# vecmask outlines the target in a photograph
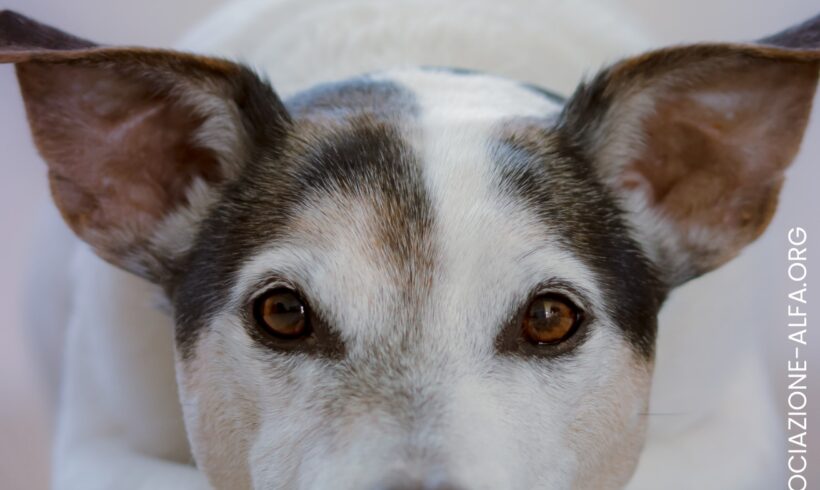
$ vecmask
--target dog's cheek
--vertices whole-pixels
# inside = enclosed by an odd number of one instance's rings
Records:
[[[603,381],[590,382],[590,388],[578,405],[575,418],[569,428],[569,442],[579,456],[579,463],[575,486],[579,488],[600,489],[621,488],[628,482],[634,472],[644,443],[648,419],[648,405],[653,369],[652,361],[633,351],[626,341],[613,339],[620,354],[602,364],[606,366],[606,373],[599,373]]]
[[[207,475],[211,484],[217,489],[249,490],[253,488],[248,459],[249,450],[258,428],[258,409],[255,393],[246,386],[253,372],[245,367],[246,361],[233,345],[227,341],[218,328],[212,326],[200,332],[193,354],[184,357],[177,355],[177,375],[186,427],[196,465]]]
[[[334,448],[344,447],[343,453],[349,456],[356,448],[334,438],[343,422],[341,415],[334,407],[333,401],[337,399],[338,385],[330,361],[305,355],[275,354],[261,366],[260,381],[257,396],[260,402],[257,436],[249,452],[250,471],[255,488],[349,488],[344,485],[346,472],[365,471],[363,464],[340,465],[338,455],[333,454]],[[332,476],[330,483],[323,485],[316,484],[317,475],[329,472]]]
[[[525,482],[520,488],[568,488],[599,489],[622,488],[633,472],[644,441],[646,414],[652,366],[612,327],[599,326],[594,333],[572,358],[559,359],[513,358],[505,360],[498,372],[498,392],[507,396],[500,397],[508,434],[518,449],[518,461],[511,462],[521,473],[517,479]]]
[[[223,315],[199,332],[192,354],[183,359],[178,355],[178,375],[186,426],[197,466],[205,472],[214,488],[232,490],[279,488],[298,488],[306,477],[300,473],[312,456],[323,452],[328,446],[328,434],[332,434],[334,416],[326,411],[326,400],[334,393],[331,369],[325,360],[302,355],[276,353],[261,346],[248,335],[240,320],[230,315]],[[318,468],[328,459],[320,457],[314,464]]]

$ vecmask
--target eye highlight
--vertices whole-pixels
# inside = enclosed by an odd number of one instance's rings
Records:
[[[533,344],[538,345],[548,344],[549,345],[558,344],[567,340],[575,334],[582,319],[581,311],[569,300],[559,295],[553,294],[543,294],[532,299],[525,311],[521,321],[522,334],[526,340]]]
[[[253,307],[253,317],[259,328],[265,332],[277,338],[284,339],[294,339],[310,335],[309,311],[306,305],[296,292],[286,288],[276,288],[264,293],[254,300]]]

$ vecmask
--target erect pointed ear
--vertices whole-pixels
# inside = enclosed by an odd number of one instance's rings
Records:
[[[48,165],[52,195],[68,225],[102,257],[118,266],[160,283],[174,261],[187,250],[206,209],[215,200],[220,188],[236,176],[242,163],[251,158],[255,140],[275,138],[283,132],[289,120],[286,111],[270,87],[248,69],[232,62],[170,51],[102,47],[35,22],[9,11],[0,12],[0,62],[16,64],[17,74],[36,145]]]
[[[785,171],[798,151],[809,116],[820,70],[820,15],[806,23],[753,44],[705,44],[664,49],[619,62],[580,86],[565,106],[559,127],[594,164],[602,180],[620,197],[634,228],[671,287],[727,262],[764,231],[774,212]]]

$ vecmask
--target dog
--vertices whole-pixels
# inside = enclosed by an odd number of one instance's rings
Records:
[[[615,62],[579,84],[567,99],[532,83],[552,79],[561,91],[578,76],[576,70],[502,52],[505,47],[545,40],[538,12],[585,20],[605,50],[641,44],[626,28],[597,29],[610,15],[604,5],[570,6],[542,1],[523,20],[513,4],[374,2],[278,2],[254,1],[230,5],[190,38],[238,52],[252,51],[266,31],[278,57],[262,63],[274,83],[242,63],[187,52],[98,45],[8,11],[0,13],[0,61],[15,64],[35,143],[46,163],[52,195],[63,219],[85,245],[71,249],[72,293],[55,449],[54,486],[59,489],[541,489],[774,488],[759,455],[771,454],[766,440],[750,439],[732,463],[716,459],[707,424],[675,440],[646,435],[659,311],[673,289],[728,262],[764,231],[774,212],[784,173],[799,149],[820,72],[820,16],[754,43],[689,45],[646,52]],[[468,69],[497,61],[501,73],[532,70],[518,80]],[[295,82],[276,93],[276,66],[297,80],[323,83],[308,88]],[[701,451],[712,466],[694,467],[679,455]],[[483,21],[475,39],[457,29]],[[326,30],[340,19],[361,30]],[[447,57],[459,68],[424,66]],[[323,53],[323,60],[304,61],[311,48]],[[519,32],[506,40],[499,25]],[[751,387],[745,401],[760,401]]]

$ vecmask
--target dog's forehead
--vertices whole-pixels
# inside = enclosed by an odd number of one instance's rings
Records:
[[[536,86],[482,73],[458,69],[429,67],[424,68],[400,69],[372,74],[345,81],[320,85],[296,95],[287,101],[289,111],[298,117],[317,114],[343,116],[345,112],[368,112],[381,115],[421,116],[422,111],[427,123],[439,116],[463,120],[470,118],[529,116],[544,117],[561,109],[563,102],[563,97]],[[445,111],[436,113],[439,108]]]
[[[400,205],[381,195],[355,195],[344,192],[330,193],[305,202],[290,221],[285,236],[261,248],[242,265],[231,293],[232,308],[240,308],[250,293],[260,290],[260,285],[281,280],[298,288],[340,335],[348,351],[368,352],[369,348],[412,339],[420,345],[440,345],[469,336],[480,350],[491,351],[496,334],[528,294],[546,284],[582,291],[589,306],[603,307],[603,296],[592,269],[553,236],[557,229],[543,224],[535,214],[496,189],[475,187],[458,197],[459,207],[444,212],[434,203],[451,198],[429,200],[430,210],[417,211],[416,218],[395,211]],[[477,186],[481,181],[466,182],[457,175],[452,175],[462,186]]]
[[[560,106],[554,98],[520,84],[488,76],[432,70],[409,70],[367,77],[350,82],[319,87],[286,102],[293,118],[292,136],[248,166],[239,182],[226,192],[222,203],[205,224],[176,298],[182,343],[187,342],[204,315],[235,308],[267,277],[279,277],[300,288],[330,320],[347,343],[362,345],[396,328],[424,332],[429,324],[470,325],[492,332],[515,305],[545,281],[558,280],[582,289],[601,305],[608,299],[603,289],[619,272],[602,270],[600,247],[608,245],[635,252],[591,172],[567,156],[551,125]],[[478,335],[490,349],[493,335]],[[214,292],[214,284],[222,285],[218,296]]]

